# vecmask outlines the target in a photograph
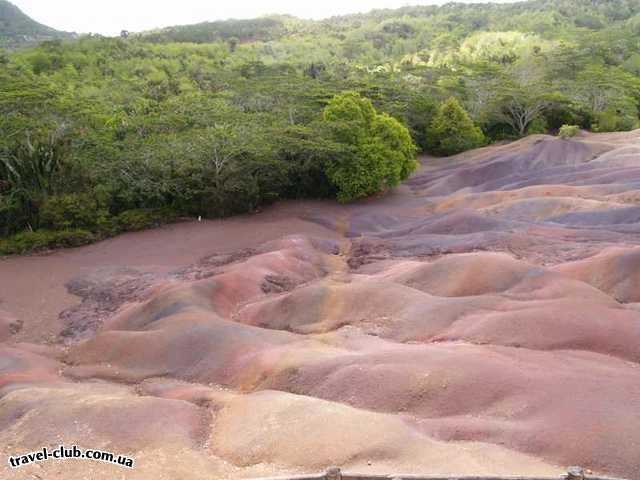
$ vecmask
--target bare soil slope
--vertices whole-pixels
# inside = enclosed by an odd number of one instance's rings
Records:
[[[326,201],[278,204],[259,214],[222,221],[178,224],[157,230],[127,235],[91,246],[47,255],[0,260],[0,453],[7,478],[244,478],[319,470],[334,465],[361,472],[483,474],[556,474],[574,463],[598,472],[634,479],[640,476],[640,133],[585,135],[573,141],[537,136],[444,159],[424,158],[422,169],[400,188],[376,198],[343,207]],[[10,471],[5,457],[60,443],[114,451],[136,457],[135,470],[88,461],[49,462]]]

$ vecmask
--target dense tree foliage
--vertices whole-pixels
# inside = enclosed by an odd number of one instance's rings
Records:
[[[431,124],[427,130],[427,137],[432,150],[436,153],[443,155],[451,155],[482,146],[485,141],[484,135],[479,127],[475,125],[467,113],[455,97],[451,97],[440,106]]]
[[[324,111],[324,120],[332,130],[334,139],[344,146],[344,153],[329,164],[327,170],[330,181],[336,186],[338,199],[344,202],[371,195],[384,189],[396,186],[416,169],[417,165],[415,158],[416,148],[407,128],[388,114],[378,114],[369,99],[364,98],[355,92],[345,92],[333,98]]]
[[[444,6],[411,7],[312,21],[280,16],[249,20],[206,23],[114,38],[87,36],[72,41],[47,41],[36,47],[0,53],[0,235],[21,233],[20,246],[46,243],[46,232],[73,231],[84,240],[151,225],[176,215],[222,216],[251,210],[280,198],[321,197],[357,198],[396,184],[414,168],[412,144],[436,154],[448,154],[486,142],[518,137],[533,132],[555,132],[564,124],[599,131],[626,130],[637,127],[640,101],[640,0],[535,0],[510,4],[449,4]],[[55,242],[72,244],[68,237],[51,235]],[[81,210],[81,205],[94,212],[91,222]]]

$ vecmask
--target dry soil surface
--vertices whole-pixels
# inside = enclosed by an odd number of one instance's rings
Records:
[[[254,214],[221,221],[190,222],[125,235],[91,246],[43,255],[0,259],[0,477],[23,479],[180,479],[243,478],[317,471],[333,465],[357,472],[557,475],[570,465],[581,465],[598,473],[640,479],[640,131],[618,134],[585,134],[569,141],[541,135],[444,159],[424,158],[422,168],[404,185],[379,197],[342,207],[331,202],[284,202]],[[136,458],[134,470],[88,460],[50,461],[12,470],[7,457],[61,444],[111,451]]]

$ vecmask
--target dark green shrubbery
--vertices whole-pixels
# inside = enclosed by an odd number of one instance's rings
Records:
[[[634,116],[628,114],[620,113],[613,109],[609,109],[596,115],[594,123],[592,125],[593,130],[597,132],[629,131],[638,127],[638,119]]]
[[[88,244],[93,242],[97,239],[96,235],[85,230],[77,229],[71,230],[62,230],[58,231],[44,230],[22,232],[4,239],[0,239],[0,255],[22,254],[31,252],[35,252],[57,248],[63,248],[74,247]]]
[[[66,194],[51,197],[44,203],[40,211],[41,226],[54,230],[74,230],[78,229],[93,232],[97,238],[108,237],[125,231],[137,231],[155,227],[177,220],[177,214],[169,208],[155,209],[132,209],[124,211],[112,217],[106,208],[100,207],[98,201],[89,194]]]
[[[429,148],[429,142],[427,134],[428,127],[436,114],[438,109],[438,104],[435,99],[423,94],[415,94],[410,100],[407,106],[405,116],[407,125],[416,144],[421,152],[427,152]]]
[[[101,208],[95,198],[88,194],[64,194],[50,197],[45,201],[40,210],[40,222],[43,227],[55,230],[82,229],[95,231],[98,227],[106,222],[109,216],[108,212],[105,208]]]
[[[541,117],[536,119],[530,123],[527,129],[527,135],[540,134],[546,134],[549,129],[548,124],[545,118]]]
[[[137,231],[157,227],[161,225],[175,221],[177,217],[176,213],[167,209],[136,209],[126,211],[119,214],[114,220],[117,227],[121,232],[130,231]]]
[[[51,199],[43,210],[46,223],[52,229],[41,229],[34,231],[24,231],[0,240],[0,255],[22,254],[60,248],[74,247],[88,244],[124,232],[142,230],[159,226],[177,220],[176,212],[166,209],[144,209],[128,210],[114,217],[105,216],[103,209],[98,217],[90,216],[91,206],[95,204],[88,199],[86,206],[76,202],[82,197],[64,196]],[[75,215],[74,207],[78,209]],[[78,228],[81,224],[85,228]]]

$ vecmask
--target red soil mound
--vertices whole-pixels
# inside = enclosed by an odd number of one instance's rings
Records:
[[[640,248],[610,248],[598,255],[581,261],[567,263],[556,267],[556,271],[568,276],[589,284],[610,295],[620,302],[627,303],[635,303],[640,302]]]

